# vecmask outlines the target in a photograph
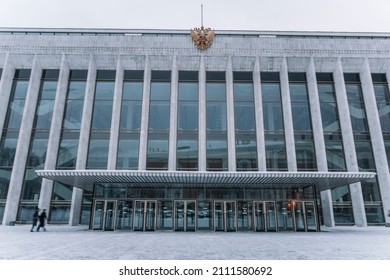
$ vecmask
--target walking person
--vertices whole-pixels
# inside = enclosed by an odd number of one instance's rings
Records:
[[[36,206],[33,214],[33,221],[32,226],[30,232],[33,232],[34,231],[34,227],[37,226],[39,215],[39,210],[41,210],[37,207]]]
[[[41,228],[43,228],[44,231],[46,231],[45,225],[47,218],[46,209],[43,209],[40,215],[39,216],[39,224],[37,229],[37,233],[40,229]]]

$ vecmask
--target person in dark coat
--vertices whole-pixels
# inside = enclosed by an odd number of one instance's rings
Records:
[[[41,228],[43,228],[45,232],[46,231],[45,226],[46,220],[47,218],[46,209],[43,209],[40,215],[39,216],[39,224],[37,229],[37,233]]]
[[[33,221],[32,226],[30,232],[33,232],[35,226],[37,226],[39,214],[39,210],[41,210],[37,207],[35,207],[35,210],[33,214]]]

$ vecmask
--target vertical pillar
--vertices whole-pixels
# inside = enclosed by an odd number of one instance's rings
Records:
[[[309,65],[307,72],[307,77],[310,109],[312,125],[316,155],[316,159],[317,163],[318,171],[323,172],[328,172],[326,150],[324,138],[321,114],[318,90],[316,77],[315,66],[313,56],[310,60]],[[335,223],[332,203],[331,190],[328,190],[320,192],[322,210],[324,221],[325,226],[334,227]]]
[[[3,219],[3,225],[7,225],[16,220],[21,193],[24,179],[24,176],[20,174],[25,172],[26,163],[29,149],[29,145],[31,137],[37,103],[40,83],[40,78],[42,73],[42,69],[37,57],[35,55],[33,62],[27,93],[27,96],[23,112],[23,121],[22,121],[16,149],[15,158],[11,175],[9,189]]]
[[[390,218],[388,214],[390,211],[390,181],[389,166],[387,160],[381,125],[374,90],[368,59],[366,57],[362,70],[360,74],[362,86],[364,102],[370,134],[372,147],[376,168],[379,187],[381,195],[386,225],[390,223]]]
[[[90,133],[92,117],[94,99],[94,95],[96,79],[96,74],[97,72],[93,56],[90,55],[86,88],[82,118],[80,133],[78,152],[77,153],[76,170],[85,169],[86,167],[88,152]],[[70,213],[70,217],[69,224],[74,226],[79,224],[82,209],[83,191],[82,189],[78,188],[80,186],[74,186],[72,196],[72,203]]]
[[[266,171],[266,159],[265,148],[264,125],[263,115],[262,98],[261,83],[260,74],[260,60],[257,56],[253,73],[254,98],[255,109],[256,127],[256,137],[257,147],[258,169],[260,171]]]
[[[172,171],[176,170],[176,162],[177,154],[176,156],[177,144],[177,111],[178,111],[177,107],[178,101],[177,103],[178,95],[178,73],[177,60],[176,55],[173,58],[172,70],[171,75],[171,89],[170,112],[170,117],[169,140],[169,146],[168,153],[169,151],[168,166],[168,171]]]
[[[359,170],[357,160],[355,147],[352,127],[350,119],[350,114],[342,66],[341,60],[339,57],[334,74],[335,87],[338,111],[343,141],[345,143],[344,147],[344,151],[347,169],[349,172],[358,172]],[[360,183],[354,183],[349,186],[351,197],[354,217],[356,226],[367,226],[364,204]]]
[[[146,168],[147,147],[148,135],[148,128],[149,112],[150,94],[151,72],[150,65],[148,55],[145,59],[144,74],[143,94],[142,103],[142,107],[141,126],[140,135],[139,158],[139,163],[138,170],[145,170]]]
[[[285,135],[287,158],[288,171],[297,171],[297,167],[295,146],[295,142],[293,125],[291,103],[289,87],[287,59],[284,56],[282,63],[280,75],[281,82],[280,87],[281,85],[282,108],[283,112],[283,116]]]
[[[0,98],[2,105],[1,107],[0,105],[0,142],[1,140],[1,135],[3,130],[7,112],[8,108],[9,101],[13,80],[13,78],[15,70],[13,66],[11,65],[10,60],[9,54],[7,54],[5,60],[3,67],[2,75],[0,79]]]
[[[66,61],[65,54],[62,57],[61,65],[54,106],[53,111],[53,115],[51,123],[50,132],[44,169],[48,170],[56,168],[61,132],[64,113],[66,102],[68,82],[69,75],[70,71]],[[43,178],[42,183],[39,201],[39,207],[42,209],[48,209],[50,212],[50,205],[52,194],[53,185],[53,181]]]
[[[119,130],[121,113],[122,95],[123,89],[123,82],[124,72],[121,61],[121,57],[118,55],[117,60],[116,75],[114,92],[112,116],[110,134],[109,150],[108,157],[107,170],[114,170],[116,167],[117,156],[118,146]]]
[[[207,171],[207,154],[206,149],[207,151],[206,138],[206,73],[204,57],[203,54],[200,58],[199,79],[199,114],[198,118],[199,124],[199,133],[198,137],[199,137],[198,141],[199,141],[198,147],[199,151],[198,156],[198,166],[199,171]]]
[[[226,73],[226,87],[227,119],[227,131],[228,153],[228,171],[236,171],[236,158],[235,135],[235,128],[234,105],[233,81],[232,58],[233,57],[229,56],[228,61]]]

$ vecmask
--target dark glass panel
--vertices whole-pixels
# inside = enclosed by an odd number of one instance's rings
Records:
[[[179,71],[179,82],[186,81],[198,81],[198,72],[196,71]]]
[[[139,144],[139,140],[137,139],[120,139],[118,145],[117,165],[117,169],[138,169],[138,164]],[[136,138],[139,138],[138,134]]]
[[[306,73],[294,72],[289,72],[288,74],[288,78],[290,82],[306,82]]]
[[[71,70],[70,73],[69,80],[72,81],[77,81],[75,80],[82,81],[86,81],[87,79],[88,70]]]
[[[335,103],[336,103],[336,98],[334,85],[332,84],[318,84],[318,88],[319,98],[320,102]]]
[[[350,194],[349,187],[348,185],[344,185],[331,190],[332,198],[333,203],[335,204],[343,202],[351,202],[351,198]]]
[[[21,124],[25,102],[25,99],[19,99],[21,100],[16,100],[10,101],[10,106],[8,110],[8,114],[6,124],[3,128],[14,129],[19,129]]]
[[[151,78],[152,82],[157,81],[161,81],[170,82],[171,80],[171,71],[161,71],[153,70],[151,74]]]
[[[54,183],[54,184],[52,196],[52,200],[57,201],[71,201],[72,199],[72,195],[73,187],[57,182]]]
[[[124,80],[126,81],[131,80],[138,81],[142,81],[144,77],[144,71],[142,70],[125,70],[124,73]]]
[[[316,76],[317,82],[332,82],[333,84],[333,74],[331,73],[316,73]]]
[[[42,71],[42,75],[41,79],[44,80],[58,80],[59,74],[59,70],[57,69],[47,69]]]
[[[225,81],[225,72],[219,71],[207,71],[206,74],[206,81]]]
[[[382,206],[376,205],[365,205],[365,209],[367,221],[368,226],[369,225],[381,225],[385,223],[384,215]]]
[[[335,205],[333,208],[335,223],[337,225],[353,225],[354,223],[354,219],[352,205]]]
[[[13,99],[25,99],[27,95],[28,86],[29,82],[27,81],[23,81],[23,80],[21,81],[14,81],[12,89],[13,97]]]
[[[320,103],[322,122],[324,132],[339,132],[340,130],[340,126],[338,117],[337,104],[335,103],[328,103],[322,102]]]
[[[346,84],[346,89],[348,101],[350,103],[364,103],[361,86],[360,84]]]
[[[115,80],[116,72],[115,70],[98,70],[96,79],[99,80]]]
[[[266,82],[278,82],[279,84],[280,78],[279,72],[260,72],[261,80],[263,83]]]
[[[58,204],[55,202],[54,201],[51,205],[50,210],[50,215],[49,219],[51,223],[67,223],[69,222],[70,212],[71,207],[70,203],[64,204]]]
[[[0,80],[2,76],[2,74],[3,69],[1,69],[0,67]]]
[[[19,69],[15,70],[15,72],[14,79],[16,79],[23,80],[21,79],[28,80],[30,78],[31,70],[32,69]]]
[[[253,73],[248,71],[234,71],[233,74],[233,81],[250,82],[254,81],[253,80]]]
[[[362,181],[361,184],[363,194],[363,198],[366,204],[367,203],[381,203],[381,197],[379,187],[376,178],[372,178],[374,179],[370,179]]]
[[[265,134],[265,142],[266,160],[267,170],[272,171],[280,171],[287,170],[287,162],[286,147],[285,143],[284,134]]]
[[[0,166],[4,166],[3,167],[7,166],[12,167],[13,165],[16,149],[18,139],[14,138],[9,138],[6,134],[6,138],[0,139],[0,149]]]
[[[351,83],[349,82],[356,83],[360,83],[360,78],[358,73],[344,73],[344,79],[346,83]]]
[[[387,83],[387,81],[386,74],[378,73],[371,73],[372,77],[373,83]]]
[[[7,197],[9,186],[11,176],[12,168],[0,168],[0,199],[3,200],[7,199]]]
[[[108,157],[109,143],[109,139],[91,139],[89,145],[89,149],[87,163],[87,168],[90,169],[105,169],[107,166]]]
[[[361,171],[368,170],[375,170],[375,165],[371,144],[369,141],[355,141],[356,152],[357,154],[357,159],[359,168]]]
[[[295,146],[296,152],[297,165],[298,171],[312,171],[317,169],[316,160],[316,156],[315,152],[314,141],[310,140],[296,140]],[[300,137],[295,136],[295,140],[296,139]]]
[[[54,100],[40,100],[38,104],[38,107],[36,111],[35,122],[35,128],[38,129],[45,129],[49,130],[50,129],[53,111],[54,104]]]

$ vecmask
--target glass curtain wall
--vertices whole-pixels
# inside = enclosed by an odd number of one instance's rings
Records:
[[[87,163],[87,169],[107,169],[109,143],[112,113],[115,79],[116,71],[114,70],[98,70],[97,72],[93,113],[91,126],[91,130]]]
[[[328,171],[340,172],[347,171],[346,167],[343,144],[338,111],[334,82],[332,73],[318,73],[316,74],[319,99],[326,152]],[[348,185],[345,185],[332,190],[332,196],[334,213],[335,223],[340,225],[345,224],[353,224],[354,222],[351,198]]]
[[[168,170],[169,143],[170,111],[171,87],[171,71],[152,71],[151,79],[150,96],[148,134],[147,157],[146,168],[150,170]]]
[[[179,71],[178,103],[177,132],[177,162],[176,166],[177,170],[198,170],[198,134],[199,98],[198,71]]]
[[[263,113],[264,127],[265,141],[266,161],[267,171],[287,171],[287,162],[285,138],[281,96],[279,72],[261,72],[261,85],[262,99]]]
[[[234,103],[236,147],[236,171],[253,171],[258,170],[257,157],[256,127],[255,120],[254,94],[253,81],[253,72],[233,72],[233,83]]]
[[[297,166],[298,171],[317,171],[316,158],[312,127],[311,121],[310,106],[308,96],[306,73],[288,73],[289,80],[289,84],[291,103],[292,115],[294,132]]]
[[[27,92],[31,69],[17,69],[15,72],[11,90],[6,119],[1,133],[0,144],[0,221],[2,220],[4,212],[9,186],[10,179],[12,170],[21,123]]]
[[[390,167],[390,97],[389,88],[386,76],[386,74],[372,74],[372,78],[374,86],[374,89],[376,100],[380,121],[385,145],[387,160]]]
[[[208,171],[228,171],[228,155],[227,132],[227,113],[226,90],[226,72],[208,71],[206,73],[206,146],[207,168]]]
[[[362,89],[359,74],[355,73],[345,73],[344,76],[348,101],[351,121],[354,138],[356,153],[359,169],[361,171],[370,171],[375,172],[376,169],[373,154],[369,129],[367,121]],[[378,184],[376,178],[367,180],[361,182],[366,213],[367,221],[368,224],[380,224],[384,223],[384,219],[383,212]]]
[[[71,170],[76,168],[77,153],[81,126],[87,76],[87,70],[71,70],[70,72],[67,89],[67,97],[64,111],[64,115],[61,132],[59,149],[57,159],[56,169],[61,170]],[[50,222],[67,223],[69,219],[72,196],[72,187],[70,186],[55,182],[53,188],[50,215]],[[87,191],[83,193],[87,196]]]
[[[35,171],[38,169],[43,169],[45,161],[53,111],[57,88],[59,70],[43,70],[41,80],[40,87],[32,132],[27,160],[21,197],[17,220],[23,222],[30,221],[33,211],[33,207],[37,205],[41,188],[42,178],[36,175]]]
[[[117,169],[124,169],[131,170],[138,169],[139,146],[141,121],[143,86],[143,80],[144,72],[135,70],[126,70],[124,73],[123,94],[122,99],[120,123],[119,138],[117,160]]]

